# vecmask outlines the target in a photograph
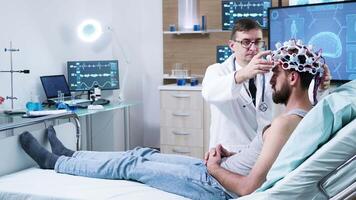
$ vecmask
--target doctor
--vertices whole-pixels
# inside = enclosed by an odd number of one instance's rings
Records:
[[[262,58],[270,54],[270,51],[260,51],[260,49],[265,47],[261,28],[257,22],[251,19],[242,19],[237,21],[232,31],[229,46],[234,53],[225,62],[214,64],[208,67],[202,83],[203,86],[202,91],[203,98],[210,104],[211,116],[210,139],[209,148],[216,147],[219,143],[226,149],[231,152],[238,152],[249,144],[256,134],[261,131],[267,125],[271,123],[273,113],[272,108],[273,104],[272,99],[272,92],[269,84],[272,73],[269,73],[274,63],[268,61]],[[321,87],[328,87],[330,83],[330,77],[326,76],[324,81]],[[327,68],[325,74],[330,75]]]

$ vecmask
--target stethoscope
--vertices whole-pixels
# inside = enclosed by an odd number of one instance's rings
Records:
[[[268,105],[266,103],[264,99],[265,95],[265,76],[263,73],[262,78],[263,76],[263,82],[262,86],[263,84],[262,91],[262,98],[259,107],[258,105],[259,110],[263,112],[267,111],[268,107]],[[247,103],[243,105],[243,108],[246,108],[249,104],[253,103],[253,101],[252,96],[250,92],[247,88],[244,82],[243,85],[246,91],[250,97],[251,98],[250,102]],[[236,58],[234,58],[233,63],[234,71],[236,71],[236,63],[235,65]]]

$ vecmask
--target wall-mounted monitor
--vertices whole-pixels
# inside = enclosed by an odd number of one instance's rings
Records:
[[[220,45],[216,47],[216,61],[217,63],[221,63],[225,61],[233,52],[232,51],[228,45]]]
[[[304,43],[313,45],[315,51],[322,49],[323,56],[330,69],[333,80],[342,81],[352,80],[356,79],[356,16],[355,12],[356,8],[356,1],[346,1],[344,2],[339,2],[285,7],[269,8],[269,49],[275,49],[275,43],[279,41],[282,42],[292,38],[301,39]]]
[[[222,0],[222,30],[232,30],[233,27],[235,23],[238,19],[245,18],[250,18],[255,20],[260,24],[262,28],[267,28],[268,24],[267,20],[268,16],[267,11],[270,6],[271,8],[271,0]]]
[[[117,60],[102,60],[98,61],[67,61],[68,83],[71,91],[85,91],[93,89],[96,85],[103,90],[110,90],[119,89],[119,69]]]
[[[289,4],[290,6],[293,5],[302,5],[306,4],[321,3],[332,2],[341,1],[345,1],[343,0],[289,0]]]

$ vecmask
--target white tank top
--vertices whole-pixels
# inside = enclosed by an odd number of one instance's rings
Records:
[[[232,156],[225,158],[222,159],[221,166],[222,167],[228,170],[245,176],[248,175],[253,166],[257,160],[258,156],[259,156],[262,149],[263,143],[263,132],[271,125],[269,125],[265,127],[263,131],[256,135],[255,137],[248,146],[248,147],[244,149]],[[307,111],[300,109],[295,109],[291,110],[287,113],[284,115],[296,115],[301,117],[302,119],[307,113]]]

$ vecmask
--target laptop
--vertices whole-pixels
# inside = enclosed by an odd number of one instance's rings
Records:
[[[64,95],[64,102],[67,103],[71,103],[71,93],[68,84],[64,75],[52,75],[48,76],[41,76],[40,79],[47,98],[47,100],[51,100],[55,102],[59,101],[58,100],[58,91],[61,91]],[[79,103],[90,102],[90,100],[84,99],[74,99],[75,103]]]

